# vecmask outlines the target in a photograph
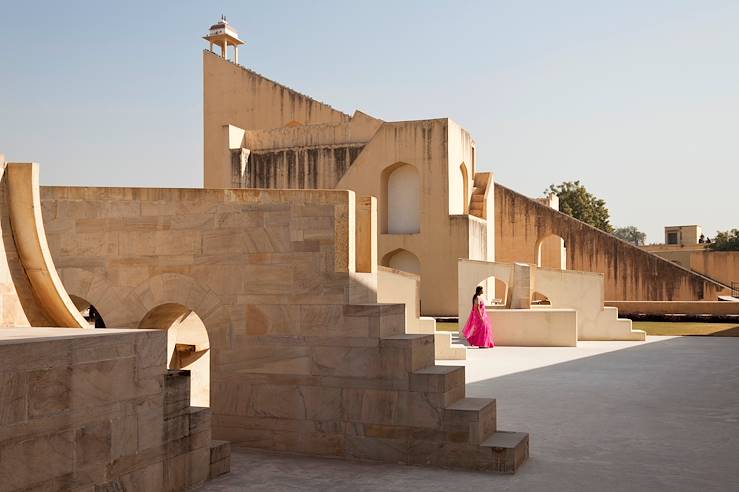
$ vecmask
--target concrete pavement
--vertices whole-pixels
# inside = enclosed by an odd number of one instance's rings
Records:
[[[231,474],[206,484],[204,491],[258,490],[447,491],[486,490],[561,491],[634,491],[718,491],[739,490],[739,338],[695,337],[649,337],[647,342],[580,342],[578,348],[536,348],[502,347],[484,350],[470,350],[467,362],[467,396],[498,398],[499,428],[527,430],[531,435],[531,459],[515,477],[385,464],[343,462],[338,460],[234,451]]]

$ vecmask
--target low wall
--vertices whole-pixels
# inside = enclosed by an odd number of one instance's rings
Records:
[[[488,309],[487,312],[493,327],[495,344],[502,346],[573,347],[577,345],[578,334],[577,329],[577,311],[573,309]]]
[[[658,315],[667,314],[713,315],[718,316],[735,315],[739,315],[739,302],[705,301],[694,302],[678,301],[606,301],[605,305],[617,308],[622,315],[643,314],[654,314]]]
[[[211,446],[210,413],[208,409],[189,407],[189,372],[165,372],[166,334],[161,331],[137,330],[102,330],[51,328],[0,328],[0,473],[2,490],[134,490],[138,491],[185,490],[203,483],[211,473]],[[224,460],[227,454],[219,450]]]
[[[421,318],[420,313],[420,276],[380,266],[378,272],[378,283],[377,302],[382,303],[396,303],[405,305],[406,333],[412,333],[433,334],[435,330],[435,318]]]
[[[496,262],[524,262],[536,265],[540,241],[554,235],[564,238],[567,257],[567,268],[580,271],[602,273],[604,277],[605,297],[614,300],[716,300],[718,296],[727,292],[726,287],[714,281],[639,248],[501,185],[495,184]]]

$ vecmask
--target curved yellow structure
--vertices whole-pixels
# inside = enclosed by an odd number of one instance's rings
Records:
[[[39,190],[38,167],[37,163],[8,163],[4,172],[7,189],[7,200],[13,237],[17,252],[39,306],[43,309],[46,315],[59,327],[88,328],[89,325],[76,308],[63,286],[55,268],[48,247],[42,219]]]

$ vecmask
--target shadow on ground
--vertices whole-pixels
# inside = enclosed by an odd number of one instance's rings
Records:
[[[467,384],[467,396],[498,397],[499,428],[530,431],[532,459],[514,476],[500,476],[478,473],[383,464],[353,463],[336,460],[252,452],[234,452],[232,474],[207,484],[203,490],[369,490],[398,491],[402,490],[447,491],[486,490],[565,491],[616,490],[714,491],[739,490],[739,469],[735,463],[739,452],[739,339],[713,337],[678,337]],[[468,365],[494,362],[494,348],[469,361]]]

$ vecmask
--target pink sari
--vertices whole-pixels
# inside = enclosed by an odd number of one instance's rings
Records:
[[[463,334],[470,344],[482,348],[489,348],[495,346],[493,332],[491,323],[487,315],[485,307],[484,300],[478,298],[478,304],[472,308],[469,318],[463,330]]]

